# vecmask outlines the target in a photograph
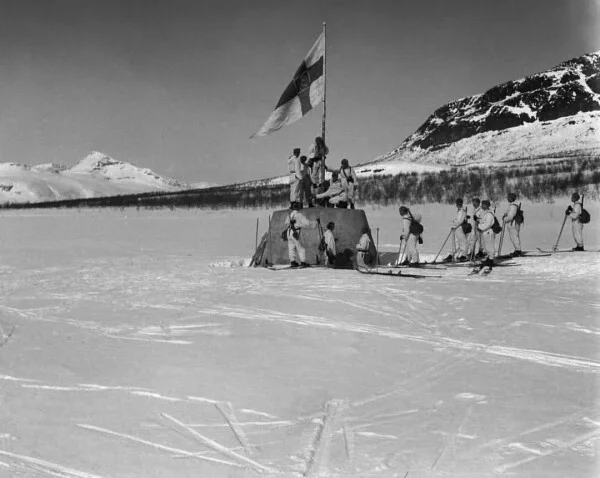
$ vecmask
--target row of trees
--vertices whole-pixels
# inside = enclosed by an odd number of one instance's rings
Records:
[[[438,172],[404,173],[393,175],[364,177],[359,180],[359,203],[381,205],[405,203],[412,204],[435,202],[442,203],[452,203],[456,197],[471,197],[476,196],[498,199],[505,196],[508,191],[515,191],[523,198],[536,201],[550,200],[555,196],[570,194],[574,189],[584,193],[590,198],[597,198],[600,191],[600,157],[562,160],[525,166],[481,167],[456,167]],[[3,208],[77,208],[88,207],[201,208],[218,209],[241,208],[268,208],[287,207],[289,203],[289,186],[280,184],[255,187],[245,187],[241,185],[226,186],[166,193],[161,192],[94,198],[76,199],[38,203],[4,204]]]

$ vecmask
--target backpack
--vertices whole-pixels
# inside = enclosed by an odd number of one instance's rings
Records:
[[[353,168],[349,167],[350,171],[350,176],[346,175],[344,168],[341,168],[340,170],[344,176],[344,177],[348,183],[354,183],[354,180],[352,176],[352,169]]]
[[[410,220],[409,233],[413,234],[414,235],[419,235],[423,233],[424,229],[424,227],[418,222],[414,219],[411,212],[409,210],[408,214],[410,215]]]
[[[468,221],[468,220],[470,216],[465,216],[465,218],[461,226],[462,229],[464,234],[466,235],[472,232],[472,226]]]
[[[494,233],[495,234],[499,234],[501,231],[502,233],[502,227],[499,222],[495,215],[494,216],[494,222],[491,228]]]
[[[582,209],[581,213],[579,217],[579,222],[582,224],[586,224],[590,222],[591,218],[590,214],[587,210],[583,208],[583,195],[582,198]]]
[[[524,222],[524,214],[521,208],[521,204],[520,202],[516,213],[514,219],[515,224],[520,225],[522,225]]]
[[[582,211],[579,217],[579,222],[583,224],[586,224],[590,222],[591,218],[590,214],[587,210],[582,208]]]

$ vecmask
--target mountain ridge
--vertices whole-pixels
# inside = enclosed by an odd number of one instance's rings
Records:
[[[581,135],[581,122],[590,121],[583,128],[600,129],[597,115],[591,113],[600,111],[600,50],[565,61],[547,70],[497,85],[482,93],[454,100],[436,109],[416,131],[410,135],[395,149],[376,158],[371,162],[390,161],[426,162],[451,164],[451,160],[435,152],[455,146],[460,142],[487,133],[496,133],[512,130],[513,137],[519,130],[527,135],[527,125],[537,125],[552,126],[552,122],[573,116],[574,123],[559,122],[554,125],[567,131],[559,131],[565,142],[563,152],[567,155],[578,148],[577,143]],[[542,142],[532,136],[523,156],[529,154],[536,144],[543,150]],[[599,145],[586,143],[587,154],[597,154]],[[459,156],[455,158],[456,164],[463,164],[467,162]],[[501,150],[495,151],[496,161],[501,161]],[[488,154],[486,160],[493,160],[492,154]]]
[[[118,160],[98,151],[92,151],[74,166],[70,168],[62,164],[49,163],[33,166],[11,162],[7,163],[0,163],[0,203],[53,201],[67,199],[74,199],[159,191],[173,191],[189,189],[189,185],[171,178],[163,177],[146,168],[140,168],[130,163]],[[201,187],[203,183],[195,183],[194,187]]]

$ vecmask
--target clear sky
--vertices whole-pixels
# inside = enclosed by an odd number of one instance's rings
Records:
[[[331,152],[327,163],[336,164],[345,156],[352,164],[368,161],[400,144],[438,107],[454,99],[479,93],[497,84],[552,67],[564,60],[600,49],[600,0],[315,0],[118,0],[0,0],[0,160],[30,164],[57,162],[72,166],[92,150],[186,181],[234,182],[286,174],[288,155],[296,145],[306,151],[321,128],[321,105],[296,123],[267,137],[248,139],[268,117],[291,77],[327,21],[327,139]]]

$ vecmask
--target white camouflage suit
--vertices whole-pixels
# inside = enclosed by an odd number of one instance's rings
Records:
[[[479,205],[473,212],[470,221],[472,227],[472,231],[469,235],[469,248],[468,252],[469,256],[475,256],[479,251],[482,247],[481,240],[481,232],[478,228],[478,222],[482,217],[483,211]]]
[[[325,255],[325,265],[330,265],[329,255],[336,256],[336,247],[334,235],[330,229],[326,229],[323,236],[327,248]]]
[[[369,251],[370,243],[370,239],[368,233],[363,233],[359,240],[359,242],[356,246],[357,254],[357,266],[359,267],[366,268],[371,267],[364,262],[365,254]]]
[[[494,222],[494,215],[491,210],[487,210],[483,212],[482,219],[479,221],[478,228],[481,233],[482,247],[488,259],[493,259],[495,255],[495,234],[492,229]]]
[[[324,148],[318,146],[314,142],[309,149],[309,153],[308,158],[313,160],[313,164],[311,170],[311,180],[314,185],[317,186],[321,185],[325,180],[325,158],[329,153],[329,149],[326,145]]]
[[[509,236],[512,243],[516,251],[521,251],[520,230],[521,225],[516,223],[515,219],[518,209],[518,205],[514,202],[510,203],[504,219],[505,226],[508,230]]]
[[[358,193],[358,180],[354,169],[349,166],[347,168],[341,167],[339,171],[339,178],[341,179],[342,183],[346,185],[348,205],[353,205],[357,199]]]
[[[456,215],[452,223],[452,226],[454,230],[455,250],[455,258],[457,259],[464,256],[466,257],[468,250],[467,238],[462,228],[462,224],[465,220],[467,215],[467,211],[466,207],[459,207],[457,211]]]
[[[301,212],[294,210],[290,214],[286,219],[285,224],[288,228],[287,230],[288,248],[290,262],[298,262],[298,258],[301,263],[306,261],[306,250],[303,244],[302,228],[313,228],[317,226],[316,221],[309,221]],[[295,230],[298,234],[298,238],[296,239],[293,234]],[[293,228],[289,226],[292,224]]]
[[[583,247],[583,225],[579,220],[582,210],[582,203],[578,201],[573,204],[572,208],[572,212],[570,213],[570,217],[572,221],[572,231],[575,242],[578,247]]]
[[[290,189],[290,203],[302,201],[302,191],[303,185],[302,181],[303,177],[302,172],[300,158],[293,155],[288,158],[289,181]]]
[[[415,235],[410,232],[411,216],[410,212],[400,217],[402,220],[402,228],[401,237],[406,241],[405,245],[405,249],[406,253],[404,260],[408,260],[409,263],[419,263],[419,255],[417,247],[418,239],[420,235]]]

